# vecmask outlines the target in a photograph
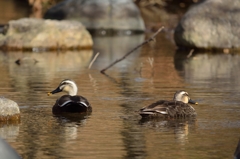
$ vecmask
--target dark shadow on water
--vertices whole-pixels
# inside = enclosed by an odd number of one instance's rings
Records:
[[[92,36],[96,37],[97,35],[98,37],[105,36],[129,36],[141,34],[145,33],[141,30],[124,30],[108,29],[88,29],[88,30]]]
[[[177,50],[174,56],[174,66],[177,71],[184,71],[184,64],[193,59],[196,54],[196,53],[194,50],[191,54],[191,50],[185,50],[183,51]]]
[[[57,123],[58,122],[61,124],[69,123],[74,122],[78,125],[80,125],[91,116],[91,112],[87,112],[89,113],[80,113],[82,114],[76,113],[66,113],[56,114],[52,115],[57,119]]]

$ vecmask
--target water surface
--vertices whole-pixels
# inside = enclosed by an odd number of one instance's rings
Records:
[[[8,141],[13,148],[24,158],[58,159],[71,158],[82,158],[86,159],[111,158],[185,158],[193,159],[220,158],[232,158],[239,138],[240,119],[240,80],[240,54],[206,53],[197,53],[187,58],[188,52],[182,53],[177,52],[174,44],[168,39],[166,34],[162,33],[157,37],[157,41],[144,46],[123,61],[106,71],[106,76],[99,71],[123,55],[145,39],[144,35],[125,37],[94,37],[95,44],[94,50],[58,52],[0,52],[0,94],[15,101],[19,104],[22,118],[20,123],[0,123],[0,136]],[[172,99],[174,92],[181,89],[188,92],[192,98],[200,104],[195,106],[198,116],[194,119],[149,120],[145,121],[135,112],[144,106],[161,99]],[[61,93],[48,97],[46,93],[56,88],[61,80],[67,78],[74,79],[79,88],[78,94],[87,98],[93,107],[93,112],[87,116],[77,117],[64,117],[54,116],[51,111],[52,106],[57,98],[64,94]],[[87,69],[91,60],[97,52],[101,52],[91,69]],[[19,66],[14,62],[19,59],[23,61]]]

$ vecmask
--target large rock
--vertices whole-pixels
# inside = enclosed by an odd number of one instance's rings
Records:
[[[46,20],[26,18],[22,19],[9,21],[5,36],[0,34],[0,48],[26,49],[37,48],[57,49],[60,48],[92,48],[93,42],[90,34],[80,22],[74,21],[66,21]]]
[[[175,30],[175,34],[174,36],[176,44],[181,47],[185,47],[194,48],[192,47],[209,49],[216,48],[239,48],[240,46],[240,0],[206,0],[192,7],[183,17],[178,25]]]
[[[19,120],[20,118],[20,111],[17,103],[9,99],[2,97],[0,97],[0,121],[13,120]]]
[[[102,1],[96,0],[66,0],[53,7],[48,10],[43,18],[50,19],[59,19],[57,20],[67,19],[76,20],[81,22],[89,29],[102,29],[125,30],[144,31],[145,29],[144,23],[142,18],[138,9],[132,0],[100,0]]]

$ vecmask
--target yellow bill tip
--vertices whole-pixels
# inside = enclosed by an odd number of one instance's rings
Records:
[[[198,105],[198,102],[194,103],[197,105]]]
[[[49,96],[53,94],[50,92],[47,93],[48,97]]]

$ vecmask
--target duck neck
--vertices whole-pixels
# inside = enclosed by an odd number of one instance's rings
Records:
[[[70,96],[74,96],[78,94],[77,93],[78,90],[76,86],[72,86],[72,90],[71,88],[68,93]]]

